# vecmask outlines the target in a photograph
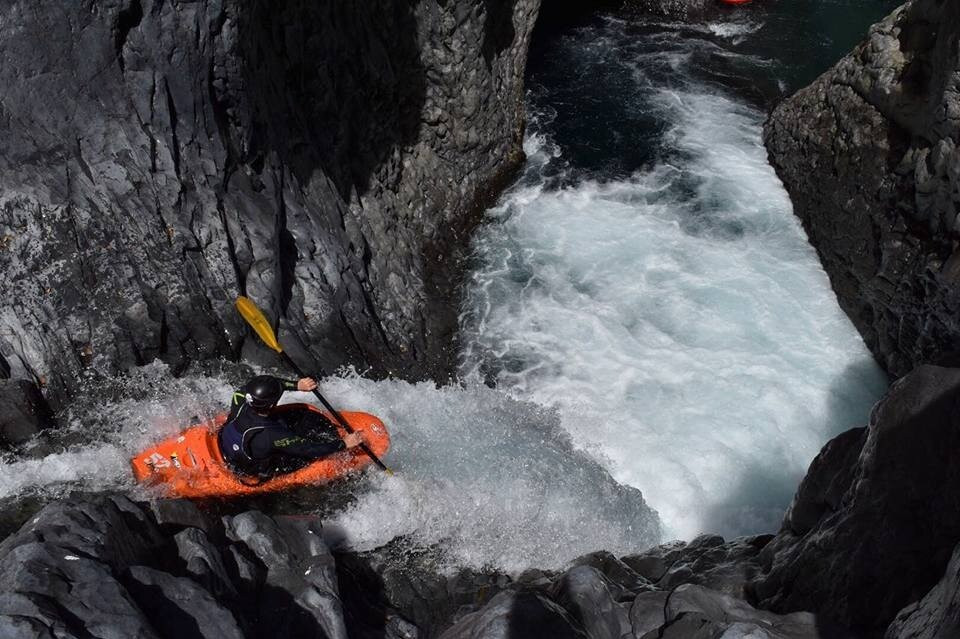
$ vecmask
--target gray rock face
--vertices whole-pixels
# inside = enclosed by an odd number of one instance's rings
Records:
[[[231,304],[239,293],[250,295],[282,328],[282,340],[294,356],[308,354],[327,369],[348,363],[416,377],[443,373],[456,304],[450,304],[455,249],[462,245],[474,213],[497,192],[522,159],[523,68],[539,0],[498,0],[252,3],[230,0],[172,3],[155,0],[111,0],[93,3],[7,2],[0,12],[3,45],[0,72],[4,93],[0,114],[0,270],[0,368],[9,376],[43,380],[60,396],[82,370],[112,373],[159,358],[179,369],[198,359],[257,354]]]
[[[920,364],[953,361],[960,347],[960,252],[955,251],[960,234],[957,217],[960,198],[960,154],[955,147],[960,138],[960,52],[955,45],[960,29],[960,3],[937,0],[911,0],[871,30],[866,41],[814,83],[777,107],[765,126],[765,139],[770,157],[827,272],[841,304],[882,366],[898,377]]]
[[[780,612],[812,610],[866,635],[879,635],[902,608],[924,596],[938,582],[960,536],[960,469],[954,459],[960,447],[960,370],[924,366],[898,381],[874,410],[865,438],[857,430],[842,434],[828,445],[814,462],[795,499],[780,533],[760,553],[764,573],[747,588],[761,607]],[[852,469],[845,465],[856,455]]]
[[[960,545],[954,553],[942,579],[923,599],[908,606],[900,612],[885,634],[885,639],[947,639],[953,637],[960,637]]]
[[[0,447],[16,446],[25,442],[52,425],[52,417],[50,408],[40,391],[34,383],[24,380],[0,379]]]

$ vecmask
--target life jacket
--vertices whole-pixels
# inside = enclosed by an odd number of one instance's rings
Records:
[[[253,457],[249,446],[250,440],[255,434],[270,428],[284,427],[284,423],[275,416],[258,414],[245,402],[240,408],[235,417],[224,425],[219,434],[219,442],[221,453],[228,465],[236,471],[253,476],[265,474],[271,464],[272,458],[260,459]]]

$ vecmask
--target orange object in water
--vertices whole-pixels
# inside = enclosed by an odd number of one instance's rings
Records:
[[[372,461],[359,447],[339,452],[319,460],[301,469],[258,482],[253,478],[240,478],[227,467],[219,448],[217,434],[226,420],[226,413],[189,428],[179,435],[149,448],[131,459],[134,476],[140,482],[157,486],[168,497],[186,497],[191,498],[243,496],[281,491],[307,485],[326,483],[369,465]],[[370,414],[359,412],[342,412],[341,414],[356,432],[362,433],[364,442],[377,457],[382,457],[390,447],[390,436],[381,420]],[[284,404],[273,409],[281,411],[304,409],[322,413],[317,407],[306,404]],[[337,424],[341,437],[347,433]]]

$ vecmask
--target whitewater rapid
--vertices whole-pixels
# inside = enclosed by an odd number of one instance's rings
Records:
[[[763,113],[696,77],[689,67],[703,51],[734,57],[715,38],[740,39],[755,27],[751,25],[708,25],[704,40],[664,32],[655,46],[630,37],[628,25],[611,19],[600,29],[570,38],[570,78],[587,78],[581,92],[595,90],[589,79],[618,73],[619,98],[664,124],[662,132],[636,142],[654,146],[651,162],[626,176],[598,177],[596,157],[585,171],[556,143],[556,114],[545,107],[534,121],[525,148],[529,160],[525,175],[494,210],[473,244],[477,266],[470,280],[462,316],[462,376],[486,381],[513,396],[557,409],[563,429],[621,483],[638,488],[660,514],[667,537],[689,539],[702,531],[733,535],[774,531],[811,459],[831,435],[865,423],[870,407],[885,387],[885,379],[836,301],[828,281],[792,210],[789,199],[767,160],[761,137]],[[625,146],[634,133],[629,127],[616,131]]]
[[[556,411],[481,385],[438,387],[430,382],[415,384],[397,380],[373,381],[347,373],[323,380],[322,391],[329,401],[345,410],[361,410],[378,415],[389,427],[393,444],[385,459],[395,472],[393,477],[369,468],[358,482],[347,485],[348,503],[328,516],[325,527],[332,542],[360,550],[377,548],[400,536],[419,548],[437,547],[439,566],[491,567],[516,573],[530,567],[559,568],[578,555],[602,548],[621,554],[635,553],[661,540],[660,523],[637,489],[616,483],[599,462],[574,447]],[[190,424],[225,410],[234,386],[222,375],[172,377],[166,365],[158,362],[137,370],[131,379],[119,380],[129,398],[79,404],[68,414],[62,440],[74,436],[83,441],[38,459],[11,459],[0,465],[0,500],[33,497],[48,499],[68,496],[72,491],[120,490],[146,500],[156,493],[133,484],[128,458],[152,443],[175,434]],[[286,393],[282,401],[317,403],[311,393]],[[329,488],[315,488],[316,504],[324,503]],[[310,496],[299,494],[298,503],[309,508]]]
[[[535,97],[524,176],[493,208],[473,244],[473,263],[461,316],[461,383],[444,387],[391,380],[375,382],[350,373],[322,381],[323,393],[339,408],[377,413],[393,433],[393,446],[385,461],[397,471],[393,478],[372,469],[346,488],[353,496],[324,523],[334,541],[359,549],[377,548],[400,536],[420,547],[436,546],[449,566],[492,567],[517,573],[529,567],[558,568],[582,553],[603,549],[622,555],[706,531],[729,535],[773,531],[810,460],[831,435],[862,423],[886,382],[838,305],[761,146],[762,113],[691,71],[705,56],[755,68],[769,62],[730,50],[763,26],[746,20],[632,33],[628,24],[610,20],[567,38],[569,81],[615,76],[613,100],[625,108],[620,125],[593,121],[610,106],[605,102],[573,125],[603,133],[602,144],[589,140],[576,153],[563,150],[558,113]],[[226,408],[236,380],[225,374],[174,376],[157,362],[104,389],[86,382],[43,458],[7,457],[0,464],[0,501],[67,496],[71,491],[120,490],[145,499],[154,494],[133,485],[127,460],[138,451]],[[591,87],[572,86],[591,107]],[[312,401],[312,396],[294,393],[283,401]]]

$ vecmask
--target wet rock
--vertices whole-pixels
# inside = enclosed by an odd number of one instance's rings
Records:
[[[666,623],[665,610],[665,604],[671,593],[664,591],[652,591],[639,594],[630,607],[629,618],[634,637],[642,637],[652,631],[658,630]]]
[[[583,639],[587,636],[578,625],[562,607],[538,593],[504,591],[496,596],[480,610],[466,616],[440,635],[441,639],[510,639],[518,637],[549,637],[557,639]]]
[[[699,586],[687,584],[679,587],[672,591],[666,603],[665,610],[666,624],[668,628],[681,618],[692,615],[711,622],[703,627],[712,627],[721,631],[734,630],[743,634],[756,634],[774,639],[813,639],[820,637],[816,618],[812,613],[800,612],[782,616],[772,613],[755,609],[743,600]]]
[[[862,446],[857,432],[844,433],[831,443],[814,463],[779,534],[760,553],[764,571],[748,588],[761,607],[780,612],[811,610],[865,635],[879,635],[901,609],[924,596],[940,579],[960,535],[960,466],[956,465],[955,451],[960,450],[960,369],[923,366],[896,382],[874,410]],[[833,463],[851,456],[859,452],[852,472]]]
[[[127,588],[151,624],[162,637],[184,636],[188,632],[198,639],[244,639],[244,635],[233,615],[205,590],[190,579],[174,577],[164,572],[144,566],[135,566],[130,569],[127,581]]]
[[[960,637],[960,545],[955,550],[943,577],[932,590],[919,601],[909,605],[899,612],[884,635],[885,639],[946,639],[950,637]]]
[[[610,582],[613,596],[619,601],[631,601],[640,592],[653,589],[652,583],[624,562],[608,552],[601,551],[586,555],[577,559],[571,563],[576,566],[590,566],[602,573]]]
[[[243,543],[266,568],[266,575],[259,601],[258,623],[282,636],[313,637],[329,639],[347,639],[347,634],[339,592],[334,560],[321,536],[321,521],[316,517],[280,518],[274,519],[255,510],[225,519],[228,538]]]
[[[177,548],[178,556],[183,563],[183,571],[218,599],[222,601],[229,601],[237,599],[239,594],[234,584],[225,561],[221,553],[202,530],[195,528],[188,528],[175,534],[174,539]],[[262,580],[259,575],[252,582],[258,583]]]
[[[634,638],[655,639],[662,637],[714,639],[721,637],[763,637],[771,639],[839,639],[850,635],[836,629],[825,629],[811,613],[796,613],[783,616],[756,609],[743,600],[696,585],[685,584],[669,592],[650,592],[639,595],[631,608],[630,619]]]
[[[815,82],[778,106],[765,125],[764,137],[770,157],[823,264],[840,303],[881,365],[897,377],[905,374],[921,363],[957,363],[960,350],[960,252],[956,251],[960,233],[957,217],[960,188],[960,154],[955,147],[960,135],[960,92],[956,91],[960,63],[955,44],[960,32],[960,3],[937,0],[911,0],[871,29],[866,41]]]
[[[119,575],[129,566],[156,560],[162,546],[162,539],[156,526],[136,505],[121,496],[97,499],[82,498],[50,505],[0,545],[0,636],[14,635],[33,627],[62,628],[77,636],[130,637],[157,637],[150,623],[122,583]]]
[[[785,515],[783,525],[796,535],[802,535],[810,531],[825,515],[839,510],[844,495],[853,481],[857,465],[857,461],[867,437],[867,428],[855,428],[835,437],[827,443],[813,461],[800,485],[794,498]]]
[[[458,0],[454,2],[254,3],[232,0],[173,3],[156,0],[120,0],[106,3],[7,3],[0,12],[4,54],[0,64],[0,83],[5,87],[0,116],[0,307],[0,366],[3,377],[48,378],[52,398],[62,403],[81,372],[112,375],[160,358],[178,372],[194,362],[220,357],[275,363],[275,356],[252,341],[232,305],[238,293],[250,296],[281,326],[280,337],[293,357],[332,369],[351,362],[372,373],[443,377],[452,365],[448,349],[458,306],[451,302],[457,259],[481,208],[499,193],[521,163],[524,116],[523,70],[539,0]]]
[[[445,570],[442,561],[431,553],[408,548],[403,542],[396,542],[380,549],[364,553],[347,552],[337,554],[337,570],[351,628],[361,628],[372,636],[381,631],[381,620],[401,619],[415,626],[426,636],[435,636],[448,627],[458,618],[480,609],[499,593],[513,584],[512,580],[506,575],[492,571],[486,572],[464,569],[453,571]],[[552,575],[545,575],[536,582],[544,590],[550,586]],[[378,621],[370,628],[370,620]]]
[[[217,522],[212,515],[199,509],[193,501],[186,499],[161,499],[150,502],[150,509],[155,520],[161,528],[168,532],[175,533],[184,528],[191,527],[196,528],[208,534],[219,527]]]
[[[26,442],[53,424],[52,412],[42,394],[35,384],[26,380],[0,379],[0,447],[14,447]]]
[[[640,554],[624,557],[623,562],[653,582],[658,589],[669,590],[683,584],[697,584],[738,597],[745,597],[745,585],[759,573],[758,556],[763,547],[773,538],[772,534],[738,538],[728,542],[718,535],[700,535],[689,543],[674,542],[653,548]]]
[[[583,565],[572,568],[563,574],[556,583],[551,594],[553,599],[567,610],[591,639],[618,639],[631,631],[628,608],[618,603],[611,592],[611,585],[600,571],[590,566]]]

